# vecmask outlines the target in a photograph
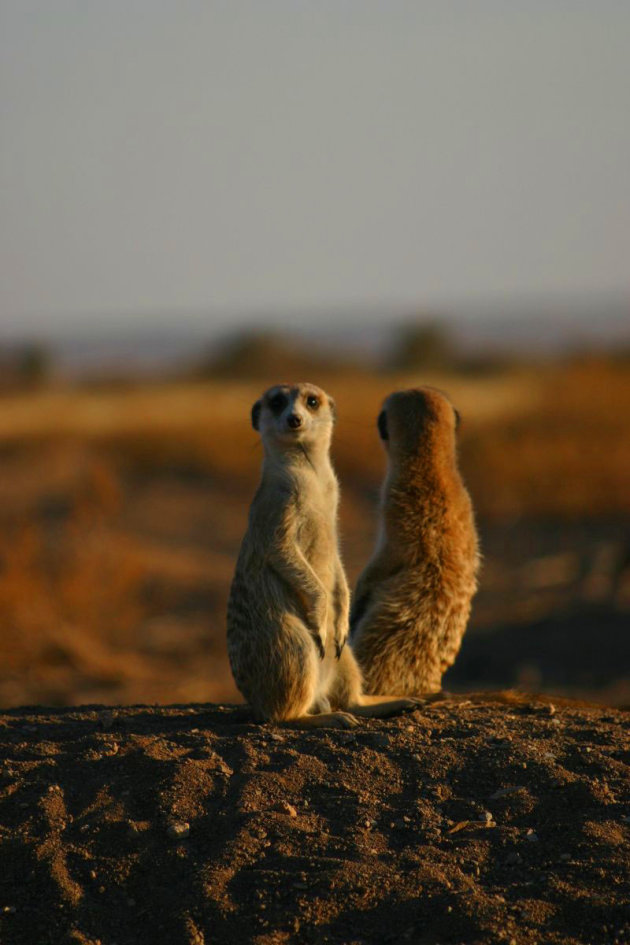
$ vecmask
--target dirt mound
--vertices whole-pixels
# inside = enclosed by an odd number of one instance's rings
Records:
[[[183,943],[190,945],[313,943],[540,943],[629,943],[630,909],[628,902],[630,818],[628,714],[600,707],[519,700],[506,704],[474,698],[434,703],[389,721],[363,721],[356,730],[304,732],[250,722],[246,707],[221,706],[48,709],[17,709],[1,713],[0,852],[0,939],[4,945]]]

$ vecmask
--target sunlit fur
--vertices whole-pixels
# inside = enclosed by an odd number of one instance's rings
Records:
[[[334,417],[334,402],[323,390],[311,384],[275,385],[252,408],[252,423],[261,435],[264,451],[261,481],[250,509],[249,522],[240,550],[229,599],[227,623],[228,651],[235,682],[259,719],[309,726],[336,725],[345,727],[356,724],[355,715],[385,715],[414,705],[408,700],[363,696],[360,671],[351,650],[345,645],[349,626],[349,591],[338,548],[337,526],[338,484],[330,462],[329,453]],[[315,398],[318,404],[309,406],[309,398]],[[291,428],[297,417],[301,424]]]
[[[282,721],[344,708],[359,701],[361,687],[360,672],[348,648],[337,659],[348,634],[349,592],[338,550],[337,529],[338,484],[328,456],[334,417],[334,404],[325,392],[311,384],[273,386],[253,407],[253,421],[263,440],[264,458],[261,481],[250,510],[248,529],[242,543],[230,595],[228,611],[228,650],[236,684],[259,718]],[[280,393],[285,401],[284,410],[274,412],[269,404]],[[293,431],[288,423],[291,416],[300,417],[301,427]],[[317,409],[308,408],[308,395],[318,399]]]
[[[479,554],[471,500],[458,471],[456,451],[456,413],[447,398],[437,390],[426,388],[392,393],[384,403],[388,468],[382,491],[378,540],[373,556],[358,580],[351,616],[352,647],[363,672],[366,692],[394,691],[411,696],[439,691],[444,672],[455,661],[470,612],[471,600],[476,589]]]

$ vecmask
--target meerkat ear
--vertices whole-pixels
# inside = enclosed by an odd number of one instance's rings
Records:
[[[461,416],[458,410],[454,408],[455,422],[455,430],[458,431],[461,425]]]
[[[329,407],[333,420],[336,421],[337,417],[337,410],[335,401],[332,397],[328,396]]]
[[[380,437],[383,441],[387,441],[389,439],[387,417],[386,411],[382,410],[379,415],[377,419],[377,426]]]
[[[251,410],[251,420],[254,430],[259,431],[260,414],[262,409],[262,400],[256,401]]]

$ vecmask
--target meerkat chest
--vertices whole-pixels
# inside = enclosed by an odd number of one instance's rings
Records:
[[[308,483],[308,487],[299,492],[299,506],[297,538],[300,548],[311,564],[315,567],[319,565],[326,566],[336,553],[337,545],[336,517],[337,511],[337,493],[335,483],[317,481]]]

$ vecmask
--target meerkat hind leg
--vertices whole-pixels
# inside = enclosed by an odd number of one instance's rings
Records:
[[[354,716],[344,711],[332,711],[328,697],[321,696],[313,704],[310,711],[293,719],[285,719],[281,724],[305,729],[325,727],[346,728],[355,727],[358,723]]]
[[[419,700],[385,695],[364,695],[362,691],[362,680],[360,668],[351,649],[347,645],[341,653],[337,666],[337,674],[329,693],[330,702],[333,707],[348,711],[356,716],[367,717],[385,717],[415,708],[419,704]]]
[[[303,678],[299,693],[295,691],[293,700],[286,700],[281,710],[273,720],[277,724],[287,727],[310,729],[327,727],[348,729],[356,726],[358,722],[347,710],[347,705],[339,705],[326,694],[321,692],[317,694],[317,678],[320,671],[320,661],[313,648],[309,645],[310,666]]]
[[[415,709],[422,704],[424,700],[411,697],[398,697],[390,695],[361,695],[359,705],[352,705],[348,708],[353,714],[362,717],[382,718]]]
[[[318,714],[308,714],[292,719],[288,719],[275,723],[282,726],[303,729],[323,728],[325,727],[346,729],[356,727],[359,723],[352,713],[341,711],[337,711]]]

